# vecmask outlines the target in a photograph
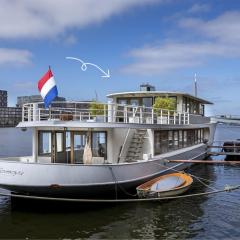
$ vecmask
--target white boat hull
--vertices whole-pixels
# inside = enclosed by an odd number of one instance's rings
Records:
[[[153,178],[174,170],[182,170],[189,166],[189,163],[165,163],[160,157],[155,159],[146,161],[139,161],[135,163],[109,164],[100,165],[54,164],[27,163],[12,161],[0,160],[0,187],[19,194],[27,194],[41,196],[59,196],[63,197],[70,196],[89,197],[102,197],[108,194],[116,194],[116,190],[120,193],[125,193],[134,189],[139,185]],[[202,144],[187,151],[176,154],[169,155],[168,159],[190,159],[201,159],[206,156],[206,145]]]

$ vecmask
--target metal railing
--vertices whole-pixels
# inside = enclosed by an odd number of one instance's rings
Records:
[[[22,114],[22,122],[57,120],[64,121],[96,122],[115,123],[124,123],[147,124],[172,124],[174,125],[189,124],[189,113],[175,111],[173,110],[168,110],[152,108],[141,106],[136,106],[122,105],[113,103],[103,104],[97,104],[94,109],[90,103],[83,102],[79,102],[71,103],[71,107],[67,107],[67,102],[65,103],[61,103],[61,106],[53,106],[48,109],[45,109],[43,103],[29,103],[23,105]],[[66,103],[66,107],[62,106]]]

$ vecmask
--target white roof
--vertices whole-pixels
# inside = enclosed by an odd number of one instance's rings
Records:
[[[125,92],[108,94],[107,97],[110,98],[123,97],[121,98],[130,97],[149,97],[166,96],[175,96],[179,95],[187,97],[202,103],[205,104],[214,104],[211,102],[198,97],[196,97],[187,93],[177,92],[158,91],[135,91],[133,92]]]

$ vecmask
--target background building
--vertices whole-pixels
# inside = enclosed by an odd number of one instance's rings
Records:
[[[0,127],[14,127],[21,121],[22,113],[22,109],[18,107],[8,107],[8,92],[4,90],[0,90]]]
[[[30,103],[43,102],[43,98],[39,95],[21,96],[17,97],[17,102],[16,107],[8,107],[7,104],[7,95],[8,97],[7,91],[0,90],[0,127],[15,127],[22,119],[22,106],[25,104]],[[66,102],[66,99],[63,97],[58,97],[52,102],[51,106],[53,107],[70,108],[70,109],[81,108],[83,112],[84,110],[89,109],[90,106],[92,101],[76,102]],[[44,104],[40,104],[39,107],[44,108]]]
[[[22,108],[16,107],[0,107],[0,127],[14,127],[21,121],[22,115]]]
[[[41,96],[42,95],[32,95],[28,96],[21,96],[17,97],[17,102],[16,106],[18,107],[22,107],[24,105],[22,104],[30,103],[43,102],[43,100]],[[64,102],[67,100],[63,97],[56,97],[56,99],[52,102]]]
[[[7,97],[8,99],[7,95],[7,91],[3,90],[0,90],[0,107],[7,107]]]

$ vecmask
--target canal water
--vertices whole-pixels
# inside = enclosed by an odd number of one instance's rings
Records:
[[[240,190],[232,192],[184,199],[158,203],[107,204],[103,205],[96,204],[87,206],[81,204],[69,206],[47,206],[43,203],[37,203],[31,207],[27,204],[20,208],[13,205],[8,197],[0,197],[0,238],[71,238],[112,239],[116,238],[125,239],[133,238],[138,239],[236,239],[240,238]],[[209,180],[211,189],[221,189],[226,185],[236,185],[240,184],[240,166],[222,166],[196,165],[187,170],[195,175]],[[14,156],[31,154],[31,150],[27,147],[31,145],[31,131],[23,132],[17,129],[0,129],[0,156]],[[215,139],[221,140],[228,139],[236,139],[240,138],[240,126],[233,126],[219,125],[216,132]],[[208,187],[201,184],[196,180],[191,191],[194,193],[199,192],[211,191]]]

